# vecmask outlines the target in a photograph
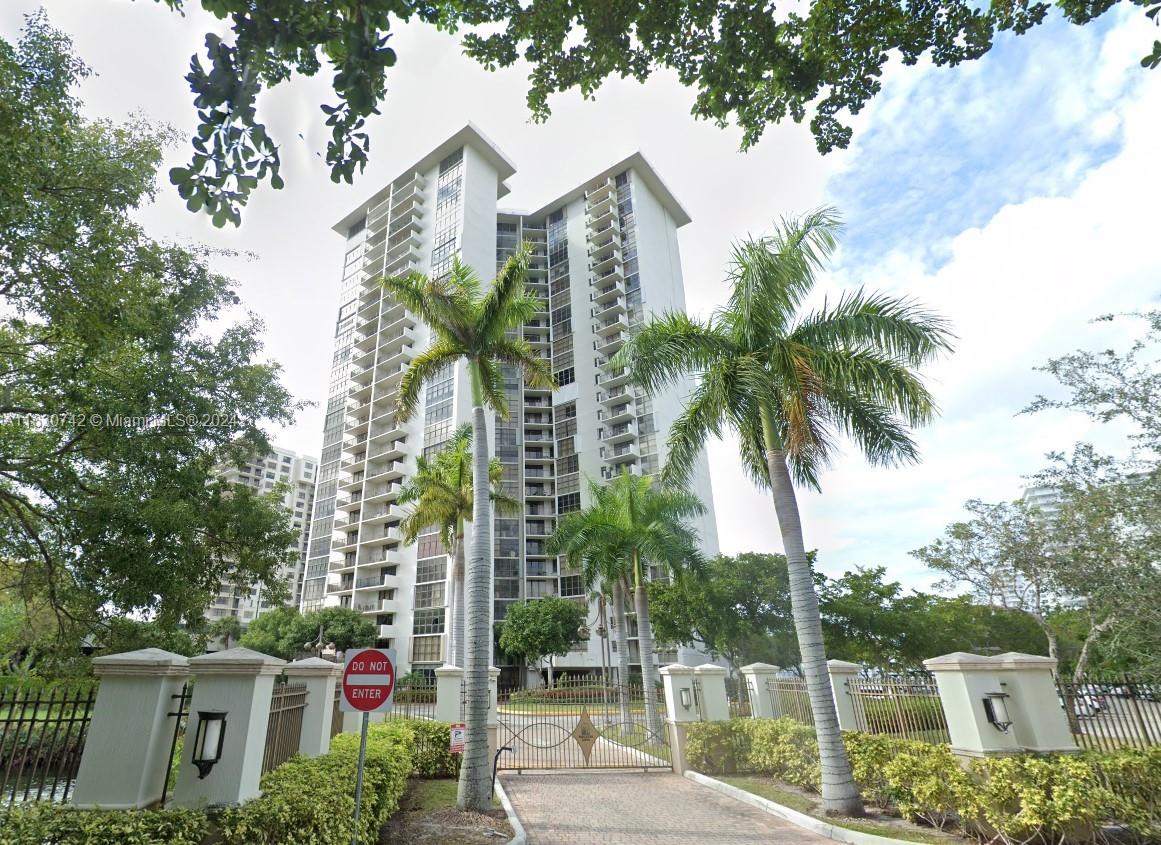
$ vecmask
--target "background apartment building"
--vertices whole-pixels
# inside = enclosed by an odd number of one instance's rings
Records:
[[[224,480],[249,487],[256,493],[271,493],[278,484],[286,485],[282,503],[290,516],[292,526],[298,534],[293,548],[297,555],[295,562],[283,572],[291,595],[286,603],[297,607],[301,602],[303,562],[307,553],[310,520],[313,504],[317,459],[275,446],[270,454],[253,460],[241,466],[222,467],[218,472]],[[245,624],[273,605],[263,601],[260,584],[247,591],[238,589],[227,582],[223,582],[219,591],[207,609],[206,616],[210,621],[233,615]]]
[[[516,168],[496,147],[469,124],[411,167],[334,226],[347,242],[320,470],[302,596],[303,609],[337,603],[357,609],[376,619],[380,644],[397,648],[404,671],[433,669],[445,659],[448,559],[436,535],[421,536],[414,548],[402,545],[397,526],[404,513],[395,503],[400,484],[414,469],[415,457],[439,450],[456,426],[470,419],[470,393],[464,367],[450,368],[426,386],[423,408],[414,419],[398,423],[392,417],[399,380],[408,363],[430,340],[427,328],[376,284],[378,278],[416,270],[435,277],[447,272],[456,255],[487,281],[524,240],[533,246],[528,289],[542,301],[542,310],[521,329],[524,337],[552,366],[559,390],[528,389],[516,370],[505,372],[510,418],[488,420],[492,451],[503,464],[506,490],[522,501],[522,513],[496,515],[494,522],[494,618],[502,620],[510,603],[554,594],[587,602],[581,578],[544,553],[557,516],[587,505],[586,477],[600,481],[622,471],[649,475],[664,462],[666,434],[688,391],[681,388],[649,399],[607,365],[634,325],[653,313],[685,307],[676,230],[690,219],[647,162],[636,153],[531,212],[499,208]],[[692,488],[709,508],[698,526],[707,554],[717,554],[717,540],[708,470],[703,455]],[[595,669],[602,664],[595,611],[590,607],[591,639],[557,663],[558,669]],[[662,655],[664,662],[695,657],[684,650]],[[519,669],[504,667],[512,682]]]

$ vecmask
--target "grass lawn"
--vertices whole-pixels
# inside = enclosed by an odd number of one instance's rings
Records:
[[[869,817],[864,819],[833,818],[824,816],[817,806],[817,799],[806,794],[783,787],[770,779],[758,776],[717,777],[725,783],[799,812],[809,815],[836,826],[856,831],[928,845],[946,845],[965,842],[962,838],[953,834],[923,829],[902,819]]]
[[[497,799],[493,798],[493,809],[487,813],[463,812],[456,809],[457,783],[456,779],[428,779],[412,778],[401,800],[399,809],[382,831],[380,842],[395,845],[479,845],[483,843],[504,842],[514,834]]]

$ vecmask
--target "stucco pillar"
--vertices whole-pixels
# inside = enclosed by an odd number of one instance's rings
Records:
[[[330,737],[336,684],[342,669],[341,665],[316,657],[311,657],[286,664],[284,671],[291,683],[305,683],[307,690],[306,708],[304,712],[298,753],[308,757],[316,757],[329,752]]]
[[[994,658],[969,653],[957,652],[924,661],[924,666],[934,674],[948,726],[952,752],[962,757],[974,757],[1017,753],[1022,749],[1013,729],[1002,730],[988,721],[984,701],[992,694],[1009,692],[1004,681],[1007,674],[1000,667],[1000,662]]]
[[[776,718],[772,703],[771,697],[768,693],[767,681],[776,677],[781,667],[759,662],[741,667],[740,672],[743,678],[749,698],[752,718]]]
[[[1057,659],[1020,653],[1004,653],[993,658],[1002,672],[1002,680],[1011,696],[1007,704],[1017,741],[1027,750],[1038,752],[1071,753],[1078,750],[1057,690],[1054,674],[1057,667]]]
[[[161,649],[149,648],[136,651],[93,658],[93,671],[100,683],[71,801],[76,806],[121,809],[141,808],[160,802],[170,762],[170,755],[176,723],[177,697],[189,673],[187,658]]]
[[[245,648],[236,648],[189,659],[189,666],[195,681],[180,768],[173,803],[177,806],[193,808],[239,804],[260,794],[259,786],[274,680],[282,671],[286,661]],[[221,759],[204,778],[199,778],[199,772],[191,762],[199,720],[198,711],[225,711],[224,744]]]
[[[462,668],[450,665],[443,665],[434,670],[436,681],[436,699],[434,716],[436,721],[451,723],[458,723],[462,721],[463,711],[462,689],[464,673]]]
[[[694,686],[695,673],[693,668],[679,664],[672,664],[658,669],[662,679],[666,705],[667,728],[669,732],[672,763],[674,773],[681,774],[688,768],[686,761],[686,728],[690,722],[700,721],[699,705],[695,699]]]
[[[489,667],[489,706],[487,722],[487,732],[490,758],[494,759],[496,753],[499,747],[498,740],[498,680],[501,673],[501,669],[494,667]]]
[[[851,693],[849,681],[857,678],[861,670],[859,664],[838,660],[829,660],[827,663],[840,729],[846,731],[861,730],[866,721],[861,710],[863,702]]]
[[[707,663],[694,667],[694,674],[699,683],[700,708],[702,716],[705,721],[724,721],[729,719],[729,707],[725,684],[727,670],[723,667],[713,664]]]

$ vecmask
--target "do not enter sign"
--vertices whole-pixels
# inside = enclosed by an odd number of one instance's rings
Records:
[[[346,712],[386,712],[392,708],[395,679],[395,649],[367,648],[347,652],[342,682],[342,693],[340,701],[340,710]]]

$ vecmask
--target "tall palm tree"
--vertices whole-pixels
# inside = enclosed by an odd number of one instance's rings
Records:
[[[612,594],[612,608],[614,620],[614,638],[618,659],[617,684],[621,723],[626,724],[630,722],[630,707],[628,685],[630,670],[628,630],[625,608],[628,578],[628,557],[615,542],[610,543],[610,524],[604,512],[592,505],[582,510],[570,513],[559,519],[557,527],[547,544],[547,552],[550,556],[565,555],[570,567],[579,570],[586,592],[597,588],[602,596]]]
[[[834,455],[837,434],[851,438],[873,465],[892,465],[917,461],[918,453],[907,427],[928,423],[936,413],[933,399],[915,371],[952,345],[948,322],[910,301],[856,289],[803,314],[798,311],[816,284],[816,274],[832,251],[840,224],[834,211],[826,208],[797,219],[783,220],[771,236],[745,240],[734,247],[728,280],[733,288],[728,303],[703,322],[678,313],[665,314],[643,327],[620,352],[616,362],[627,368],[636,383],[651,392],[695,374],[701,377],[670,433],[662,483],[684,483],[708,437],[729,428],[739,437],[742,464],[758,487],[771,490],[788,565],[794,620],[818,738],[825,810],[833,814],[858,814],[863,810],[841,739],[826,664],[817,600],[806,555],[794,484],[818,489],[818,474]]]
[[[537,355],[526,341],[508,336],[540,311],[540,301],[524,290],[530,250],[523,245],[503,266],[486,292],[477,273],[456,259],[447,275],[432,279],[417,273],[382,280],[385,288],[432,329],[432,345],[413,360],[401,379],[395,417],[400,420],[411,418],[419,408],[422,386],[445,368],[465,361],[472,396],[473,498],[473,536],[465,572],[466,664],[465,669],[466,733],[457,803],[460,809],[488,810],[491,802],[490,765],[486,726],[489,699],[488,674],[492,637],[489,621],[492,601],[491,572],[492,521],[489,492],[489,454],[484,407],[489,407],[502,417],[508,414],[502,369],[506,365],[520,368],[527,384],[547,388],[555,387],[548,362]]]
[[[603,486],[590,482],[591,509],[580,512],[576,520],[564,519],[557,530],[559,548],[574,548],[581,543],[590,543],[606,561],[617,560],[616,568],[611,571],[615,591],[618,582],[631,582],[637,621],[639,650],[642,667],[647,730],[658,735],[662,727],[654,693],[658,682],[646,584],[649,565],[661,566],[676,578],[688,571],[699,572],[704,564],[697,533],[685,521],[706,512],[698,497],[679,489],[654,486],[652,478],[633,475],[626,470]]]
[[[419,457],[415,474],[402,485],[397,500],[400,505],[414,504],[412,510],[400,525],[404,541],[409,544],[415,543],[419,535],[432,526],[436,527],[442,544],[452,559],[451,584],[447,626],[449,633],[448,661],[459,668],[464,666],[464,614],[465,524],[472,519],[474,503],[472,481],[471,424],[464,424],[457,429],[436,455],[431,458]],[[493,508],[512,512],[520,503],[502,491],[503,466],[498,459],[492,458],[489,463],[489,494]]]

